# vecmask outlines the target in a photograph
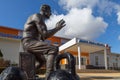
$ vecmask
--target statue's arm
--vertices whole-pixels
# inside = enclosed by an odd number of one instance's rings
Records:
[[[57,32],[62,29],[65,25],[65,21],[63,19],[58,22],[57,23],[55,28],[47,31],[46,38],[48,38],[52,36]]]
[[[37,15],[39,14],[35,14],[32,16],[32,20],[37,28],[39,33],[42,34],[42,32],[41,25],[42,27],[41,20],[41,16]]]
[[[46,39],[51,37],[52,36],[57,32],[60,30],[57,28],[53,28],[55,29],[48,30],[46,35]]]

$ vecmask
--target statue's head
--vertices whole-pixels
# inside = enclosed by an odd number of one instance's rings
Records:
[[[51,14],[51,7],[49,5],[45,4],[41,6],[40,10],[41,14],[45,16],[46,18],[50,18]]]

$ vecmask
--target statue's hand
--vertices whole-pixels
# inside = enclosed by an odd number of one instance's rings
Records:
[[[64,20],[62,18],[60,21],[56,23],[56,28],[60,30],[62,28],[66,25]]]

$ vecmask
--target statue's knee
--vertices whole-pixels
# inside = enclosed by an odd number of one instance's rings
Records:
[[[47,53],[49,54],[56,55],[58,54],[58,51],[56,50],[51,50]]]
[[[54,50],[53,48],[54,53],[58,53],[58,47],[56,46],[54,46]]]

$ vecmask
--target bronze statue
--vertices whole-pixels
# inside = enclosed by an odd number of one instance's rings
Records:
[[[50,72],[53,71],[53,64],[55,56],[58,54],[58,47],[54,45],[50,45],[45,42],[46,39],[52,36],[61,29],[65,26],[65,21],[63,19],[58,22],[57,23],[55,28],[50,30],[47,30],[47,27],[45,23],[45,20],[50,18],[51,14],[51,10],[50,6],[45,4],[46,5],[42,5],[40,9],[40,13],[34,14],[28,18],[27,22],[25,24],[24,29],[22,42],[24,50],[31,53],[35,55],[36,59],[39,63],[40,64],[35,67],[38,68],[39,68],[46,63],[46,80],[47,80],[47,78]]]
[[[48,78],[48,80],[80,80],[79,76],[76,74],[75,65],[75,58],[71,53],[65,52],[67,53],[60,54],[56,56],[54,63],[54,71],[51,72]],[[60,61],[63,59],[66,59],[68,63],[67,62],[67,66],[66,69],[61,69],[60,65]]]

